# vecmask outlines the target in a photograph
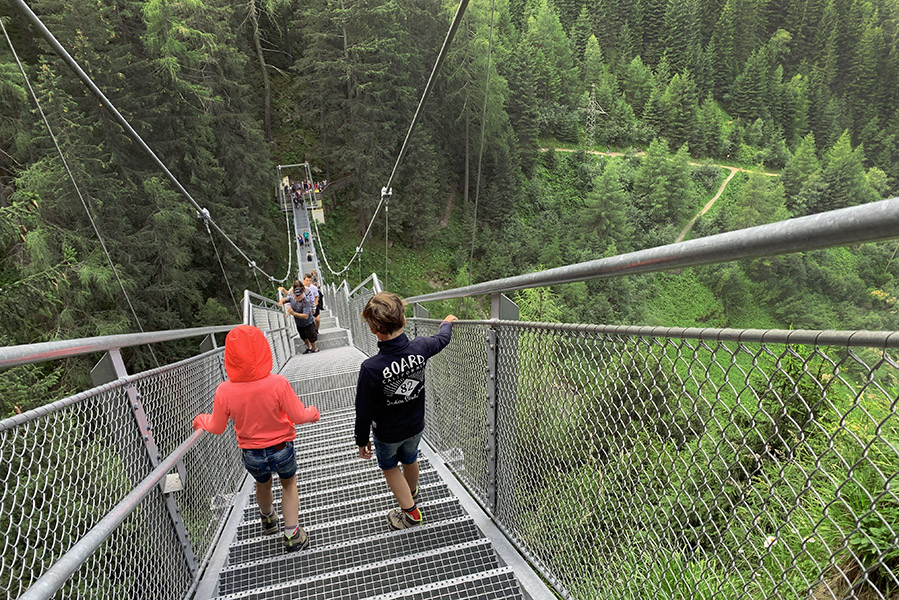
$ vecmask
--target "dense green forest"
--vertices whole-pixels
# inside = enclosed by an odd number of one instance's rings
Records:
[[[669,243],[716,190],[727,163],[778,175],[741,174],[689,235],[698,236],[895,196],[899,181],[899,6],[897,0],[515,0],[495,3],[474,0],[469,8],[396,178],[390,212],[388,285],[406,295]],[[197,200],[261,267],[280,278],[286,270],[286,233],[273,198],[275,165],[309,160],[329,182],[323,238],[332,266],[347,262],[376,206],[456,5],[435,0],[286,1],[156,0],[37,0],[29,4]],[[0,345],[137,331],[129,301],[146,331],[236,322],[239,293],[245,288],[272,294],[272,284],[257,277],[215,231],[209,235],[189,205],[16,11],[0,3],[0,14],[128,293],[127,300],[33,104],[9,46],[0,42],[0,290]],[[777,327],[896,328],[895,244],[869,245],[654,276],[580,284],[519,294],[524,316],[546,320]],[[4,414],[31,406],[84,384],[87,359],[0,373]],[[581,147],[591,90],[605,113],[597,115],[592,149],[624,151],[624,157],[540,151],[541,146]],[[377,220],[362,265],[348,276],[383,270],[384,221]],[[134,370],[155,365],[150,353],[138,348],[126,357]],[[158,349],[162,361],[183,355],[187,348],[175,344]]]

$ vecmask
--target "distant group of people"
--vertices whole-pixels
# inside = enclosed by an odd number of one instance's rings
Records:
[[[435,336],[410,338],[405,335],[405,302],[393,293],[379,292],[368,301],[361,316],[378,340],[379,353],[362,362],[356,388],[354,437],[359,457],[366,460],[374,457],[399,505],[386,514],[387,526],[393,530],[421,526],[424,517],[418,504],[420,492],[419,481],[418,447],[425,424],[425,370],[427,360],[442,350],[450,341],[454,315],[447,315]],[[263,534],[275,534],[279,528],[279,519],[273,502],[272,481],[274,472],[280,477],[282,490],[283,542],[286,552],[292,552],[309,547],[309,538],[299,523],[296,456],[294,446],[295,424],[314,423],[320,419],[319,409],[304,405],[284,376],[272,373],[272,355],[266,336],[256,327],[241,325],[229,332],[225,344],[225,366],[229,380],[220,384],[215,393],[212,414],[198,414],[193,421],[194,428],[220,435],[232,419],[245,468],[256,481],[256,497]],[[280,303],[294,316],[309,353],[316,353],[317,330],[313,318],[321,310],[321,296],[309,272]]]
[[[316,182],[306,179],[286,184],[283,190],[286,197],[291,198],[296,208],[305,208],[305,198],[307,194],[312,193],[316,194],[324,190],[328,183],[327,180]],[[313,205],[316,203],[313,198]]]

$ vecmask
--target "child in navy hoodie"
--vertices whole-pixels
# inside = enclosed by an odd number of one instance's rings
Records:
[[[449,314],[444,320],[437,335],[411,340],[402,332],[405,326],[404,303],[397,295],[381,291],[369,300],[362,313],[362,318],[379,340],[379,353],[362,363],[358,380],[355,403],[355,439],[360,458],[368,459],[372,458],[372,443],[369,439],[369,431],[374,433],[374,448],[378,463],[401,508],[389,511],[387,517],[389,528],[397,530],[422,524],[422,512],[417,506],[419,470],[418,459],[418,447],[424,427],[425,369],[427,359],[441,351],[451,340],[451,323],[458,318]],[[398,467],[398,462],[404,464],[401,471]]]

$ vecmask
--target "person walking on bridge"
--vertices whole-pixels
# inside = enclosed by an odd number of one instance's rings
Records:
[[[405,326],[404,303],[396,294],[380,291],[369,300],[361,316],[378,339],[379,353],[362,362],[358,379],[355,404],[355,440],[360,458],[372,459],[372,443],[369,438],[370,432],[374,433],[374,447],[378,464],[400,506],[387,514],[388,525],[393,531],[421,525],[423,519],[422,510],[417,506],[419,473],[418,448],[424,427],[425,369],[427,360],[441,351],[450,342],[452,325],[456,317],[449,314],[441,324],[438,335],[411,340],[402,332]]]
[[[272,473],[277,473],[280,479],[282,492],[281,508],[284,521],[284,545],[287,552],[294,552],[308,547],[309,542],[307,534],[299,524],[298,513],[297,467],[294,444],[296,436],[295,424],[314,423],[320,419],[320,412],[313,406],[305,407],[284,376],[272,373],[272,355],[266,336],[256,327],[241,325],[230,331],[226,337],[224,355],[228,380],[219,384],[214,395],[212,414],[199,414],[193,420],[193,427],[218,435],[224,432],[229,421],[233,421],[238,445],[241,449],[243,465],[256,481],[256,496],[263,534],[277,533],[279,522],[273,504]]]
[[[314,321],[314,301],[310,300],[309,292],[300,281],[296,280],[294,284],[293,292],[289,294],[283,287],[279,287],[279,291],[283,294],[287,294],[278,301],[281,306],[288,302],[287,314],[294,316],[296,328],[306,347],[304,354],[314,353],[318,352],[317,344],[318,336]]]

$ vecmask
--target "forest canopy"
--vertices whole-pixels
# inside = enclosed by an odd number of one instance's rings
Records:
[[[672,242],[727,174],[714,164],[745,168],[714,207],[689,234],[704,235],[895,196],[899,181],[899,3],[893,0],[499,0],[491,19],[491,1],[473,0],[395,180],[390,222],[398,292],[411,293],[527,272]],[[374,210],[455,9],[455,2],[435,0],[263,0],[240,4],[216,0],[68,0],[35,0],[32,8],[190,192],[267,272],[283,277],[288,241],[274,197],[276,165],[308,160],[329,185],[324,240],[336,264],[349,259]],[[0,14],[116,269],[117,275],[37,113],[9,45],[0,43],[0,290],[0,345],[146,330],[157,330],[236,322],[241,290],[273,292],[215,232],[208,233],[193,209],[11,6],[3,4]],[[719,267],[672,281],[669,276],[587,283],[534,295],[557,306],[559,319],[593,322],[663,322],[690,316],[699,324],[742,326],[896,327],[891,301],[899,295],[891,246],[869,247]],[[69,387],[85,377],[84,363],[34,369],[0,383],[11,389]],[[691,312],[670,309],[690,285],[700,286],[709,302]],[[147,352],[137,349],[127,359],[135,370],[154,364]],[[584,130],[591,100],[601,108],[591,132]],[[624,156],[598,158],[583,150],[620,152]],[[543,146],[581,150],[568,153],[542,151]],[[184,350],[176,346],[163,351],[172,358]]]

